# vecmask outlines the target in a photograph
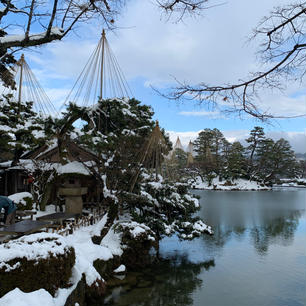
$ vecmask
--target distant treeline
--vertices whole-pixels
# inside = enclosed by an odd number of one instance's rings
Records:
[[[173,153],[169,163],[172,175],[182,176],[199,175],[204,179],[210,181],[215,177],[219,177],[222,180],[226,180],[230,181],[235,179],[242,178],[258,181],[265,184],[270,184],[274,183],[281,178],[290,178],[305,177],[305,160],[298,160],[288,141],[282,138],[276,141],[266,137],[263,128],[257,126],[249,132],[250,134],[246,141],[248,145],[245,147],[238,141],[231,143],[227,141],[221,131],[217,129],[205,129],[200,132],[194,143],[193,161],[191,164],[187,153],[180,149],[176,149]],[[187,160],[189,161],[187,167]]]

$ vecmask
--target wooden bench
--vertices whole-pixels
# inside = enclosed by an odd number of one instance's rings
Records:
[[[58,213],[54,213],[46,215],[39,217],[36,218],[36,220],[47,221],[58,224],[63,225],[63,222],[68,219],[77,219],[81,216],[79,214],[75,213],[70,213],[60,212],[56,212]]]
[[[20,236],[25,235],[36,232],[43,228],[50,226],[50,222],[43,221],[23,220],[23,221],[0,228],[0,235],[15,235]]]
[[[17,210],[16,212],[16,216],[17,220],[21,220],[25,217],[31,216],[30,217],[30,219],[33,220],[33,216],[37,214],[37,212],[36,211],[24,210]]]

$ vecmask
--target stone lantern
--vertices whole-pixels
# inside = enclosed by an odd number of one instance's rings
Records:
[[[59,188],[59,195],[65,197],[65,211],[68,213],[73,213],[82,214],[83,204],[82,195],[87,194],[87,187],[81,187],[81,182],[79,178],[75,177],[67,177],[62,187]]]

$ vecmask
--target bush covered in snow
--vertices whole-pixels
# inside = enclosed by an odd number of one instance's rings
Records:
[[[73,266],[75,262],[75,253],[73,248],[67,245],[63,237],[55,234],[38,233],[12,240],[4,244],[0,245],[0,297],[17,287],[25,292],[31,292],[43,288],[53,295],[54,295],[57,289],[67,287],[71,276]]]
[[[17,205],[17,209],[20,210],[31,210],[33,207],[33,197],[31,193],[27,192],[22,192],[20,193],[16,193],[9,196],[9,200],[10,199]]]
[[[151,262],[150,249],[158,247],[158,242],[156,239],[155,234],[149,227],[142,223],[138,223],[134,221],[128,221],[117,223],[114,227],[114,231],[121,234],[121,245],[124,250],[122,255],[121,260],[128,268],[143,267]]]

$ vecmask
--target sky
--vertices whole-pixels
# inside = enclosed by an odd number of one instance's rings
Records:
[[[289,3],[284,0],[255,1],[245,0],[219,1],[223,4],[208,10],[201,16],[187,18],[179,23],[174,19],[168,20],[156,6],[154,1],[146,0],[130,0],[116,21],[117,31],[107,33],[107,38],[125,76],[135,98],[152,106],[155,112],[154,119],[158,119],[161,126],[168,131],[173,142],[179,134],[184,145],[195,138],[200,130],[207,128],[219,128],[230,141],[245,139],[253,126],[263,126],[267,135],[275,139],[283,137],[289,140],[295,151],[306,153],[306,118],[274,120],[266,125],[247,116],[241,118],[234,115],[229,116],[221,113],[216,109],[207,108],[192,101],[181,103],[170,101],[158,95],[150,86],[162,91],[176,85],[174,79],[192,84],[203,82],[214,84],[230,83],[246,77],[250,71],[255,71],[260,65],[256,56],[259,41],[248,42],[251,33],[263,16],[268,15],[274,6]],[[96,24],[84,24],[77,29],[77,35],[72,33],[62,41],[49,44],[46,46],[25,52],[26,59],[41,84],[56,107],[61,106],[100,38],[102,29]],[[302,83],[288,84],[285,92],[262,92],[260,104],[267,110],[276,115],[295,115],[306,114],[306,90]]]

